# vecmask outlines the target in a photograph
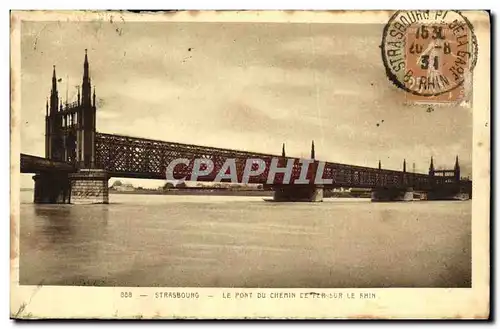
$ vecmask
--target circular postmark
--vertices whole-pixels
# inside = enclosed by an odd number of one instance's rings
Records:
[[[393,84],[411,94],[426,97],[442,95],[450,92],[464,85],[464,81],[470,83],[471,75],[477,60],[477,40],[471,23],[458,11],[436,10],[415,10],[413,11],[397,11],[390,19],[384,28],[381,45],[382,57],[388,78]]]

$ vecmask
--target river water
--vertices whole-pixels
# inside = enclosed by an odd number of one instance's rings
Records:
[[[20,258],[20,284],[74,285],[195,287],[333,287],[471,287],[471,201],[438,201],[373,203],[368,199],[327,199],[322,203],[280,203],[264,202],[262,197],[219,196],[136,195],[110,194],[110,205],[34,205],[32,192],[24,190],[21,195]]]

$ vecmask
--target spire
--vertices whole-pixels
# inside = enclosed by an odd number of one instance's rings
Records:
[[[84,77],[88,77],[88,69],[89,65],[88,60],[87,49],[85,49],[84,67]]]
[[[406,161],[404,158],[403,165],[403,172],[406,172]]]
[[[77,87],[78,92],[77,90],[78,103],[76,104],[80,105],[80,86],[77,86]]]
[[[381,160],[379,160],[378,163],[378,169],[381,169]]]
[[[460,167],[458,158],[458,154],[456,157],[455,168],[454,166],[455,176],[456,180],[459,181],[460,179]]]
[[[84,84],[87,79],[90,84],[89,66],[87,51],[87,49],[85,49],[84,67],[84,71],[83,82],[84,82]]]
[[[315,151],[314,140],[312,140],[311,149],[311,159],[315,159]]]
[[[282,148],[282,157],[286,157],[285,148],[285,143],[283,143]]]
[[[56,72],[55,65],[53,65],[53,69],[52,84],[52,93],[57,93],[57,83]]]
[[[57,81],[56,70],[55,65],[53,65],[53,69],[52,84],[50,99],[50,113],[56,113],[58,110],[59,101],[58,96],[57,85]]]
[[[89,73],[89,65],[87,53],[87,49],[85,49],[84,68],[82,87],[82,105],[86,106],[91,106],[91,81]]]
[[[96,96],[95,91],[95,87],[94,85],[93,92],[93,107],[97,106],[96,105]]]

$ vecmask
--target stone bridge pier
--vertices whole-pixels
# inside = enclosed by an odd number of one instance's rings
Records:
[[[51,204],[70,203],[70,185],[67,173],[59,173],[43,172],[45,173],[40,173],[33,176],[34,184],[34,203],[41,204],[47,203]]]
[[[371,201],[374,202],[403,201],[413,201],[414,197],[414,191],[412,187],[379,187],[372,189],[371,196]]]
[[[280,202],[323,202],[323,195],[324,187],[321,185],[284,185],[282,186],[275,186],[274,188],[273,201]]]
[[[109,198],[108,183],[109,177],[106,171],[98,169],[80,169],[75,173],[69,174],[70,186],[71,188],[70,203],[75,204],[105,204],[109,203]]]

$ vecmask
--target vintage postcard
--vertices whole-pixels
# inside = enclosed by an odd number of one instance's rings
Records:
[[[11,11],[11,317],[17,319],[65,318],[141,319],[488,319],[490,312],[490,21],[489,12],[446,10],[382,11],[187,11],[134,13],[114,11]]]

